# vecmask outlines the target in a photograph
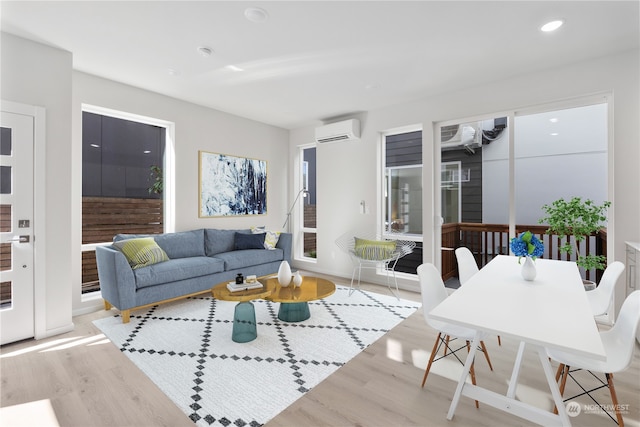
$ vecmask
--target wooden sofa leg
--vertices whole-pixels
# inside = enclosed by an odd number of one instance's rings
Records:
[[[129,323],[130,319],[130,310],[122,310],[121,313],[122,319],[122,323],[124,324]]]
[[[102,300],[104,301],[104,305],[105,311],[109,311],[112,307],[112,305],[106,300]]]

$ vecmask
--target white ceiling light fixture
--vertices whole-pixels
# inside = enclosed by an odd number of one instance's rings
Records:
[[[203,57],[208,57],[212,55],[213,53],[213,49],[210,48],[205,46],[201,46],[197,48],[197,52]]]
[[[564,21],[560,20],[555,20],[547,23],[540,27],[540,30],[544,32],[552,32],[560,28],[564,23]]]
[[[268,13],[264,9],[256,7],[250,7],[245,9],[244,16],[250,21],[255,23],[259,23],[264,22],[268,20]]]

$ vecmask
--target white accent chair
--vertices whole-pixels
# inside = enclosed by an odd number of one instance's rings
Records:
[[[399,259],[411,253],[417,244],[413,241],[397,239],[383,239],[379,236],[349,232],[338,238],[335,242],[338,247],[350,256],[353,264],[353,269],[349,293],[349,297],[354,291],[354,283],[356,272],[358,273],[357,287],[359,290],[362,269],[383,269],[386,273],[386,279],[389,290],[399,299],[399,292],[395,269]],[[392,291],[390,283],[390,277],[392,277],[395,285],[395,293]],[[358,240],[360,246],[356,245],[356,240]],[[385,247],[390,244],[391,248]]]
[[[465,283],[474,275],[479,271],[479,269],[475,259],[471,251],[466,247],[460,247],[455,250],[455,253],[458,265],[458,274],[461,287]],[[497,336],[499,345],[501,345],[501,340],[500,336]]]
[[[636,334],[640,320],[640,290],[636,290],[626,298],[621,308],[617,321],[611,329],[600,333],[606,355],[606,360],[599,360],[555,350],[548,349],[547,353],[550,358],[560,363],[556,376],[556,380],[560,380],[560,394],[564,394],[567,376],[571,377],[581,389],[580,394],[564,400],[565,402],[579,396],[586,394],[594,401],[598,403],[590,393],[604,387],[608,387],[615,410],[618,425],[622,427],[624,423],[618,403],[613,380],[613,374],[626,370],[632,362]],[[573,373],[579,370],[587,370],[594,376],[593,372],[605,373],[606,383],[600,380],[601,384],[593,389],[586,391],[584,387],[578,383]],[[608,412],[606,413],[612,420],[616,421]]]
[[[460,363],[464,365],[464,362],[457,356],[456,352],[466,347],[468,352],[470,348],[470,343],[475,337],[476,331],[472,329],[447,323],[430,318],[429,312],[448,297],[440,272],[430,263],[421,264],[417,269],[421,288],[423,305],[422,307],[426,323],[438,332],[425,372],[421,386],[424,387],[426,381],[433,362],[449,355],[456,357]],[[466,344],[454,350],[449,347],[450,338],[465,340]],[[484,341],[480,341],[481,349],[491,370],[493,370],[489,356],[485,346]],[[474,363],[472,363],[470,370],[472,384],[476,385]],[[443,357],[435,358],[443,343],[445,348]],[[478,407],[478,401],[476,401],[476,407]]]
[[[594,317],[607,314],[613,298],[616,282],[625,269],[625,265],[619,261],[615,261],[607,266],[596,289],[587,292],[587,297],[591,306]]]

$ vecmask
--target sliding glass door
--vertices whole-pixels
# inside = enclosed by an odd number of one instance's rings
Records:
[[[435,223],[436,243],[440,243],[441,251],[436,257],[442,268],[444,280],[457,280],[457,264],[453,251],[456,247],[465,246],[471,249],[479,266],[483,266],[498,254],[509,254],[509,238],[524,230],[530,230],[542,237],[547,227],[539,222],[543,215],[542,206],[562,197],[567,199],[576,196],[599,203],[608,200],[608,111],[606,98],[601,97],[573,102],[569,105],[561,105],[455,122],[436,124],[435,129],[440,171],[434,178],[437,215],[442,219]],[[606,255],[606,233],[599,237],[593,236],[586,250]],[[554,245],[548,240],[546,258],[562,258]],[[592,281],[594,272],[582,272]]]

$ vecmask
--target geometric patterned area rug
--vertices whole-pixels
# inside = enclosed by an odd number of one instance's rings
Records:
[[[212,299],[208,294],[133,312],[129,324],[123,324],[119,315],[93,321],[95,325],[185,413],[197,426],[258,426],[263,425],[419,308],[419,303],[397,299],[391,296],[357,290],[349,297],[347,287],[336,286],[336,292],[325,299],[309,303],[311,318],[303,322],[289,323],[280,321],[277,317],[279,304],[262,300],[254,300],[258,338],[248,343],[236,343],[231,340],[233,314],[236,303]]]

